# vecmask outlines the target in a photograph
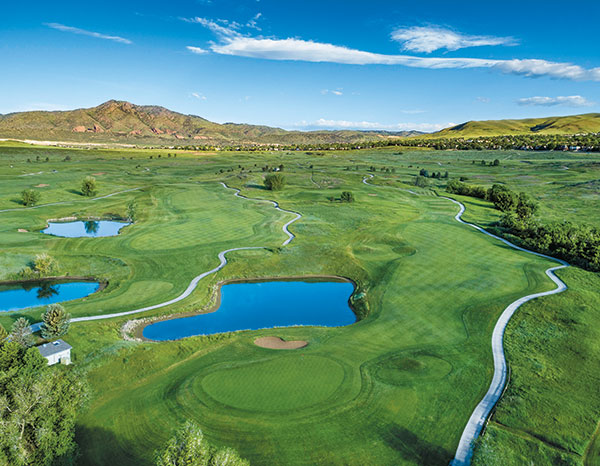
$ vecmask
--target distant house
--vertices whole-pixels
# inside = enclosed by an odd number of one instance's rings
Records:
[[[67,343],[61,339],[60,339],[53,342],[47,343],[37,347],[43,357],[45,357],[48,361],[48,365],[53,365],[57,363],[61,363],[66,365],[71,364],[71,351],[72,347]]]

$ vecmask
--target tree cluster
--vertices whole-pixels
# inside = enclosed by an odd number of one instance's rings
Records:
[[[213,446],[206,440],[200,427],[191,421],[188,421],[178,429],[162,450],[156,453],[156,466],[249,466],[250,463],[246,460],[239,457],[236,451],[230,448],[217,448]]]
[[[37,348],[29,348],[14,339],[12,335],[8,339],[4,338],[0,340],[0,464],[15,466],[48,466],[56,464],[71,464],[76,452],[76,445],[74,441],[75,419],[87,398],[87,386],[81,375],[73,371],[59,371],[47,366],[47,361],[41,355]]]

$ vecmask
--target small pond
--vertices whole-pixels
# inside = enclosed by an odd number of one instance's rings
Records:
[[[353,283],[344,281],[267,281],[263,282],[232,283],[221,286],[221,300],[217,310],[210,313],[156,322],[144,328],[143,337],[153,340],[173,340],[198,335],[206,335],[243,330],[253,330],[277,327],[308,326],[319,326],[332,327],[349,325],[356,322],[356,317],[349,305],[349,299],[354,289]]]
[[[79,237],[101,237],[116,236],[122,228],[131,223],[125,222],[102,220],[91,220],[89,221],[55,222],[49,222],[49,226],[40,232],[47,234],[56,236],[72,238]]]
[[[12,311],[78,299],[85,297],[97,291],[100,285],[98,282],[49,282],[30,282],[19,285],[4,285],[0,286],[0,311]]]

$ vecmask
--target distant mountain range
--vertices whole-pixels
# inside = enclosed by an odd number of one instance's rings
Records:
[[[324,130],[316,131],[289,131],[279,128],[258,125],[227,123],[223,124],[215,123],[198,116],[181,114],[159,106],[140,106],[124,101],[111,100],[96,107],[66,111],[33,111],[0,115],[0,138],[10,139],[88,143],[124,144],[169,146],[176,145],[245,145],[359,143],[369,141],[378,141],[415,136],[430,138],[450,138],[512,135],[600,133],[600,114],[596,113],[569,116],[511,120],[471,121],[433,133],[426,134],[416,131],[391,132],[387,131]]]
[[[512,120],[508,119],[504,120],[471,121],[433,133],[427,135],[427,138],[449,138],[466,137],[489,136],[548,134],[563,135],[567,134],[600,133],[600,113],[590,113],[580,115]]]
[[[218,124],[198,116],[181,114],[159,106],[140,106],[124,101],[110,100],[96,107],[66,111],[32,111],[0,115],[0,138],[89,143],[120,143],[144,145],[169,145],[288,144],[351,143],[404,137],[422,134],[416,131],[390,132],[386,131],[354,131],[350,130],[330,131],[292,131],[266,126],[230,123]]]

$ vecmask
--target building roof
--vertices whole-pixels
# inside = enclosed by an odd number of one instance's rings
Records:
[[[61,339],[48,343],[38,346],[38,350],[39,350],[42,356],[47,357],[55,354],[60,353],[66,350],[69,350],[73,347]]]

